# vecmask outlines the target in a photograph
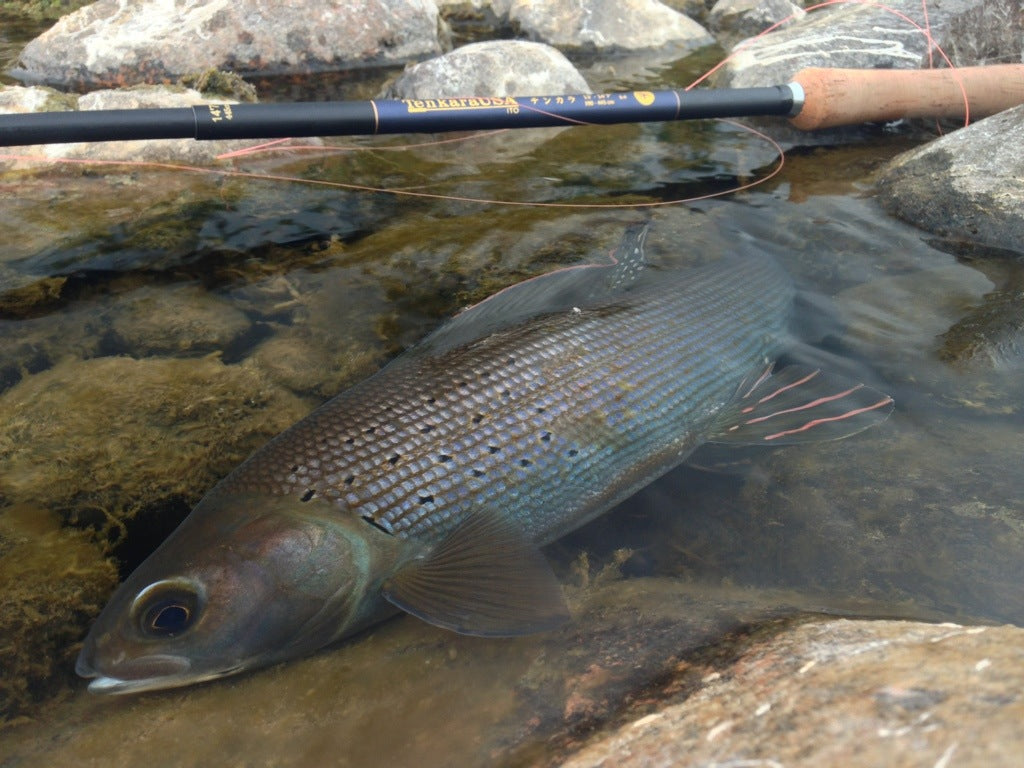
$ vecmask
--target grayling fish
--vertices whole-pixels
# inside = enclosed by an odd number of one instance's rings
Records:
[[[784,271],[768,256],[725,260],[687,272],[646,266],[643,258],[644,226],[628,230],[613,265],[571,268],[515,285],[461,314],[375,375],[341,394],[261,448],[206,495],[169,539],[120,586],[90,631],[76,666],[94,691],[118,693],[170,687],[215,678],[305,654],[346,637],[401,609],[434,624],[467,634],[499,636],[543,631],[567,620],[568,612],[553,573],[538,548],[596,517],[685,459],[700,443],[777,444],[846,437],[886,418],[893,400],[862,385],[841,382],[812,369],[792,367],[772,375],[770,365],[783,346],[794,292]]]

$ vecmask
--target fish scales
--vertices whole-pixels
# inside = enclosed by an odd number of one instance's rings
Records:
[[[438,355],[400,359],[333,400],[260,451],[225,480],[220,491],[322,495],[336,504],[340,513],[367,518],[391,533],[431,540],[443,535],[474,509],[483,506],[507,511],[535,542],[548,542],[600,513],[675,464],[703,438],[717,411],[734,398],[738,381],[765,365],[778,351],[793,293],[787,276],[772,259],[758,258],[714,264],[688,273],[684,282],[670,272],[604,304],[551,314]]]

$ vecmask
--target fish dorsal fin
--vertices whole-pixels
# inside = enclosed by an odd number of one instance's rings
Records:
[[[751,445],[783,445],[840,439],[857,433],[885,420],[894,408],[892,398],[868,386],[825,373],[816,368],[792,365],[773,375],[769,370],[720,413],[709,442]]]
[[[608,300],[626,291],[635,284],[645,270],[644,245],[651,224],[642,223],[627,228],[610,264],[584,264],[564,268],[517,283],[466,309],[424,339],[413,351],[420,354],[440,354],[541,315],[579,308],[583,309]]]
[[[569,614],[560,587],[543,554],[519,530],[496,511],[488,510],[471,515],[427,554],[402,568],[383,585],[383,594],[391,603],[429,623],[464,634],[483,636],[517,636],[552,629],[568,620]]]

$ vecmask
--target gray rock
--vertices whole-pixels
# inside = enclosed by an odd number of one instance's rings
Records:
[[[743,39],[757,35],[773,25],[791,17],[789,25],[807,16],[804,10],[788,0],[718,0],[709,12],[707,24],[723,46],[729,48]]]
[[[945,35],[939,37],[939,45],[958,66],[1024,62],[1024,2],[1020,0],[981,0],[977,4],[952,18]]]
[[[949,624],[931,625],[908,622],[839,620],[800,625],[745,649],[723,674],[713,672],[703,678],[701,689],[681,703],[637,715],[630,723],[597,738],[562,764],[564,768],[694,765],[775,766],[817,766],[821,765],[982,766],[1015,764],[1024,749],[1020,720],[1024,715],[1024,701],[1019,692],[1024,680],[1024,630],[1013,627],[967,627]]]
[[[214,0],[202,3],[167,3],[160,0],[101,0],[65,17],[25,47],[18,62],[23,77],[30,80],[63,84],[118,85],[172,81],[186,73],[211,67],[247,72],[276,73],[400,62],[441,52],[437,5],[431,0],[300,0],[288,3],[253,0]]]
[[[593,92],[587,82],[566,57],[555,48],[541,43],[505,40],[477,43],[463,46],[446,55],[411,66],[387,90],[385,95],[394,98],[409,98],[493,96],[537,96]],[[504,132],[496,136],[480,137],[471,142],[457,145],[455,161],[478,162],[501,158],[510,160],[532,151],[561,132],[561,127]],[[444,159],[445,151],[441,148],[428,154],[436,159]]]
[[[591,92],[588,83],[563,54],[553,47],[539,43],[506,40],[484,42],[466,45],[440,57],[410,66],[389,88],[387,95],[393,98],[421,99],[431,97],[449,97],[539,95]]]
[[[1024,157],[1020,150],[1024,143],[1024,106],[1019,106],[985,119],[897,157],[880,173],[876,184],[879,200],[889,213],[924,229],[944,236],[976,242],[1021,253],[1024,249]]]
[[[714,43],[713,37],[698,23],[655,0],[554,0],[544,3],[537,3],[526,0],[510,0],[507,17],[531,38],[563,48],[573,48],[626,51],[668,47],[677,55]]]
[[[879,68],[909,69],[918,68],[927,49],[926,37],[906,21],[876,5],[854,3],[820,10],[784,29],[745,43],[733,54],[716,84],[729,87],[765,86],[788,82],[796,72],[806,67]],[[947,30],[953,15],[977,4],[965,0],[928,3],[928,22],[934,36]],[[886,6],[905,15],[921,26],[925,24],[919,0],[894,0]]]

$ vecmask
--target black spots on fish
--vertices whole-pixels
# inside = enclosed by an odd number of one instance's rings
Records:
[[[436,456],[436,463],[446,463],[452,461],[454,458],[450,455],[441,453]]]
[[[513,356],[509,356],[506,360],[506,365],[510,366],[515,365],[517,359]]]
[[[480,424],[484,419],[484,415],[477,412],[471,419],[472,424]]]
[[[487,473],[483,470],[478,468],[473,468],[471,471],[472,476],[478,478],[482,477]]]
[[[579,453],[578,449],[572,448],[568,450],[567,455],[571,458],[572,458],[576,457]]]
[[[543,406],[537,406],[535,411],[539,414],[545,413],[547,409]]]
[[[385,527],[371,515],[362,515],[363,520],[379,530],[389,535],[392,535],[392,532]]]
[[[418,503],[422,505],[427,504],[433,504],[435,500],[433,494],[428,492],[422,491],[418,493],[417,498]]]
[[[353,445],[355,441],[355,438],[350,436],[345,439],[344,442],[347,445]]]
[[[424,424],[419,430],[422,434],[427,434],[434,430],[434,425],[430,424]]]
[[[510,398],[511,396],[511,392],[507,389],[503,389],[499,391],[500,396],[504,398]]]
[[[300,498],[300,501],[304,502],[308,502],[314,498],[316,494],[315,489],[307,489]]]
[[[434,396],[426,396],[424,401],[428,404],[436,404],[437,400]]]
[[[290,472],[293,473],[297,473],[299,469],[299,465],[292,465],[290,468]]]
[[[401,454],[395,453],[387,459],[388,463],[393,466],[397,465],[401,458]]]
[[[345,485],[350,486],[354,483],[355,478],[354,475],[349,475],[345,477],[343,481]]]
[[[496,454],[501,451],[501,446],[488,445],[487,448],[488,452],[492,455]]]
[[[519,460],[519,465],[522,467],[528,467],[532,465],[532,461],[528,459],[524,458],[523,458]]]
[[[375,426],[371,426],[366,428],[362,431],[366,434],[371,435],[375,433],[376,432],[376,428]]]
[[[462,380],[464,381],[459,381],[454,384],[458,388],[466,388],[469,386],[469,382]]]
[[[547,431],[543,431],[539,436],[539,440],[544,443],[550,443],[552,437],[551,433]]]

